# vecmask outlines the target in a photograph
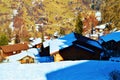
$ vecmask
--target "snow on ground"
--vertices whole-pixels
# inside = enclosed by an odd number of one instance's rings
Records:
[[[68,61],[56,62],[46,63],[26,64],[10,63],[1,63],[0,66],[0,80],[108,80],[109,78],[109,73],[114,70],[120,70],[120,62],[104,61],[92,61],[86,60],[83,60],[79,61]]]

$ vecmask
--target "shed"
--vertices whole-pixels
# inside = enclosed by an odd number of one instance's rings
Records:
[[[11,45],[0,46],[0,49],[3,56],[5,57],[19,53],[23,50],[27,50],[29,48],[27,44],[28,43],[21,43],[17,44]]]
[[[64,37],[56,39],[51,42],[50,43],[50,54],[54,56],[54,60],[56,61],[67,60],[99,60],[100,58],[100,53],[102,52],[102,48],[100,44],[95,40],[93,40],[89,38],[88,38],[76,33],[71,33],[69,34],[64,36]]]

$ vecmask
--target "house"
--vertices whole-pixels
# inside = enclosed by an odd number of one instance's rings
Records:
[[[31,47],[29,48],[37,48],[39,51],[41,57],[44,56],[50,56],[49,51],[49,44],[50,40],[48,40],[44,41],[43,43],[41,38],[37,38],[32,40],[31,41],[31,42],[29,46]]]
[[[35,52],[34,56],[35,55],[35,60],[36,60],[36,62],[40,62],[41,64],[42,62],[53,62],[54,61],[52,56],[50,56],[49,43],[51,40],[46,40],[45,42],[42,42],[42,39],[38,38],[37,39],[33,40],[31,44],[32,44],[32,46],[34,46],[26,51],[29,51],[33,53]],[[36,47],[36,50],[35,50]],[[37,51],[36,51],[37,50]]]
[[[52,56],[50,56],[50,54],[49,54],[49,48],[48,48],[49,46],[47,46],[47,48],[45,47],[45,45],[44,46],[43,50],[41,50],[42,52],[39,53],[39,52],[37,48],[32,48],[27,50],[27,52],[34,54],[35,57],[34,57],[34,61],[35,63],[53,62],[54,60]],[[45,44],[45,43],[44,43]]]
[[[100,58],[100,53],[102,52],[102,48],[100,44],[96,41],[89,38],[83,36],[76,33],[71,33],[69,34],[64,36],[64,37],[56,39],[50,42],[50,55],[54,56],[54,60],[56,61],[69,60],[99,60]]]
[[[16,44],[10,45],[0,46],[0,51],[3,57],[5,57],[19,53],[24,50],[27,50],[29,48],[27,44],[28,43],[18,43],[20,44]]]
[[[107,34],[111,31],[107,28],[107,24],[108,25],[112,23],[107,23],[99,25],[98,25],[93,28],[93,33],[91,34],[86,34],[85,36],[95,40],[97,40],[102,36]],[[113,30],[112,31],[116,30],[116,28]]]
[[[34,63],[35,62],[35,58],[34,54],[28,51],[24,51],[20,53],[18,54],[17,54],[7,57],[7,61],[10,62],[17,62],[22,64],[29,63]]]
[[[31,48],[25,51],[22,51],[21,53],[9,56],[10,57],[6,57],[7,62],[14,63],[14,62],[17,63],[25,64],[30,63],[38,63],[49,62],[53,62],[53,58],[50,56],[43,56],[41,57],[37,48]]]

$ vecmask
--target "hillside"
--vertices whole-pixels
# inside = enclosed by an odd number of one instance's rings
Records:
[[[56,31],[60,31],[60,27],[61,28],[65,29],[66,33],[68,33],[74,30],[76,16],[78,11],[80,10],[76,8],[79,8],[81,9],[85,7],[84,5],[83,7],[81,0],[78,4],[77,2],[73,0],[74,1],[70,0],[72,1],[68,0],[53,0],[49,1],[45,0],[47,1],[43,1],[43,5],[45,6],[44,8],[45,12],[44,12],[47,16],[45,17],[48,17],[48,24],[50,24],[46,26],[48,27],[52,27],[53,28],[49,31],[50,30],[45,31],[48,33],[52,33]]]
[[[41,37],[42,33],[43,31],[44,33],[44,35],[53,35],[53,33],[57,31],[58,31],[60,34],[62,30],[62,34],[67,34],[74,30],[76,22],[76,19],[78,12],[84,11],[85,13],[89,13],[90,9],[91,11],[90,7],[91,1],[81,0],[31,0],[27,1],[23,0],[6,0],[8,1],[3,0],[1,1],[0,2],[0,9],[1,7],[0,16],[1,14],[0,19],[0,30],[3,34],[3,31],[5,31],[4,34],[9,35],[7,36],[11,39],[16,34],[18,34],[21,38],[24,42],[24,40],[28,40],[29,37]],[[39,27],[36,29],[36,25],[34,24],[40,24],[43,23],[44,25],[44,27],[43,28]],[[11,27],[8,26],[11,25],[12,27],[12,30],[10,30]],[[13,29],[14,27],[14,31]]]
[[[81,0],[77,1],[79,2],[72,0],[42,0],[44,1],[40,0],[28,1],[21,0],[19,1],[17,0],[13,2],[13,0],[10,0],[6,1],[2,0],[0,3],[0,7],[2,10],[0,12],[1,16],[0,19],[1,21],[0,22],[3,22],[2,19],[4,20],[8,20],[8,18],[9,18],[10,21],[10,17],[4,17],[4,16],[8,16],[13,14],[15,14],[11,11],[16,9],[18,13],[18,15],[13,17],[16,17],[14,18],[18,17],[18,16],[23,18],[24,16],[26,22],[30,22],[26,19],[29,18],[29,19],[31,18],[36,22],[34,23],[38,23],[39,19],[43,17],[45,17],[47,22],[48,22],[47,25],[47,29],[48,27],[52,28],[52,31],[45,31],[49,33],[53,32],[52,33],[56,30],[60,31],[59,30],[60,26],[61,27],[73,29],[73,28],[75,24],[75,21],[74,23],[76,16],[77,12],[78,12],[84,8],[86,7],[83,5]],[[31,23],[26,23],[29,24]],[[27,16],[29,17],[26,17]]]

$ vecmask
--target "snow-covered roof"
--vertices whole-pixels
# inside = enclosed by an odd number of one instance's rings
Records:
[[[58,36],[60,34],[56,31],[54,34],[54,36]]]
[[[94,28],[104,29],[105,28],[107,23],[105,24],[99,25]]]
[[[108,41],[113,40],[117,42],[118,41],[120,41],[120,32],[112,32],[106,35],[102,36],[101,36],[99,41],[103,40],[103,41],[107,42]]]
[[[17,9],[13,9],[13,15],[16,16],[18,14],[18,10]]]
[[[92,39],[82,36],[80,37],[82,38],[80,38],[74,42],[73,43],[74,45],[79,47],[85,50],[86,51],[91,52],[89,53],[97,53],[99,51],[102,51],[102,47],[98,42],[98,41]],[[96,52],[96,51],[97,51],[97,52]]]
[[[50,41],[52,40],[45,40],[47,41],[43,42],[43,47],[45,48],[49,46],[50,45]]]
[[[120,32],[120,30],[119,30],[115,32]]]
[[[98,34],[90,34],[91,37],[98,37]]]
[[[102,19],[100,10],[99,12],[98,10],[95,14],[96,17],[98,21],[101,21]]]
[[[19,60],[26,56],[31,56],[29,57],[35,58],[35,55],[34,57],[33,53],[26,51],[24,51],[18,54],[13,55],[8,57],[7,60],[8,58],[10,62],[18,61]]]
[[[57,62],[45,63],[25,64],[9,63],[1,63],[0,66],[0,79],[3,80],[34,80],[109,80],[110,78],[110,72],[117,70],[120,71],[120,64],[119,62],[105,61],[99,61],[85,60],[81,60],[79,61],[65,61]]]
[[[30,37],[29,40],[32,41],[35,39],[32,37]]]
[[[41,38],[37,38],[32,41],[34,42],[31,42],[31,45],[34,46],[38,44],[42,43],[42,39]]]
[[[86,43],[89,45],[95,46],[96,47],[100,49],[102,49],[101,45],[96,41],[81,35],[75,33],[71,33],[69,34],[64,36],[64,37],[52,40],[51,42],[50,40],[50,54],[53,54],[58,51],[65,48],[70,46],[73,45],[74,42],[77,41],[81,43],[81,42]]]
[[[56,53],[55,52],[67,47],[71,46],[73,41],[77,40],[76,39],[75,35],[73,34],[75,33],[72,33],[68,34],[63,37],[56,39],[50,41],[50,54]]]
[[[31,48],[27,50],[27,52],[33,54],[34,55],[38,55],[39,53],[37,49],[38,48]]]
[[[102,49],[102,47],[97,41],[91,40],[87,40],[89,41],[85,42],[96,47]]]

